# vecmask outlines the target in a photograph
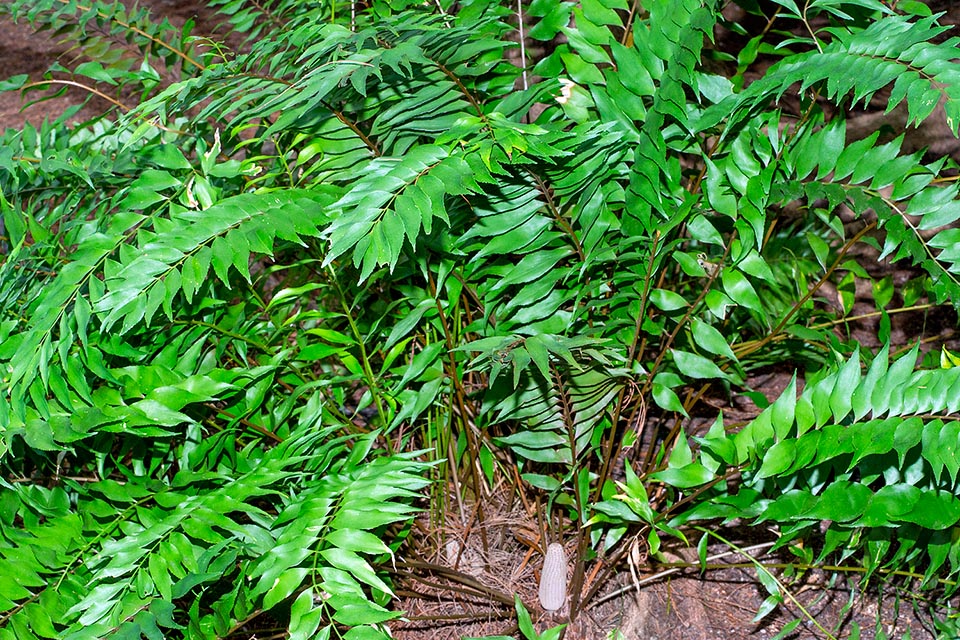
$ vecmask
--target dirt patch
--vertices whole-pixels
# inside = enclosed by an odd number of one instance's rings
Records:
[[[22,74],[28,74],[31,83],[42,83],[45,74],[56,61],[68,68],[75,66],[78,54],[66,45],[58,42],[46,31],[36,32],[23,20],[15,22],[7,15],[0,14],[0,81]],[[22,128],[26,122],[38,128],[44,120],[54,120],[75,104],[84,106],[70,121],[77,123],[99,116],[111,107],[110,103],[79,87],[62,87],[62,94],[52,97],[54,90],[44,89],[29,92],[25,97],[18,92],[0,92],[0,130],[8,128]],[[189,19],[195,22],[191,35],[210,37],[222,31],[223,19],[208,7],[191,0],[149,0],[141,2],[122,0],[129,10],[136,6],[147,8],[158,20],[166,20],[175,27],[182,28]],[[239,40],[230,44],[240,45]]]
[[[743,553],[721,544],[709,545],[705,570],[701,570],[695,548],[672,546],[661,555],[664,562],[646,559],[631,568],[626,561],[574,621],[570,621],[569,603],[557,612],[545,611],[539,605],[537,592],[543,557],[533,516],[514,506],[506,513],[505,496],[489,496],[483,503],[490,508],[485,525],[464,526],[452,516],[445,531],[420,522],[421,530],[397,561],[400,607],[408,613],[404,621],[390,625],[398,640],[419,640],[426,637],[447,640],[495,634],[515,635],[513,593],[522,599],[538,632],[566,623],[566,640],[609,638],[613,640],[749,640],[774,637],[789,625],[796,625],[787,638],[803,640],[851,636],[855,629],[861,639],[907,636],[914,639],[935,638],[930,610],[932,603],[891,582],[876,578],[863,590],[857,581],[857,574],[806,569],[786,549],[770,554],[776,532],[742,525],[725,528],[722,533]],[[782,604],[758,622],[755,618],[769,594],[760,581],[754,561],[763,563],[782,585]],[[485,542],[480,535],[481,527],[487,532]]]
[[[66,55],[66,47],[56,44],[43,34],[37,34],[28,26],[22,23],[15,23],[7,16],[0,15],[0,81],[21,74],[28,74],[32,80],[39,81],[52,64]],[[90,95],[75,88],[67,91],[65,95],[27,106],[18,92],[0,92],[0,129],[21,128],[27,121],[37,128],[45,119],[55,119],[73,105],[82,104]],[[92,116],[96,112],[91,109],[85,115]],[[77,118],[84,119],[84,113]]]
[[[758,579],[757,570],[751,563],[751,558],[762,562],[767,566],[790,565],[792,559],[782,554],[768,556],[757,544],[749,557],[718,547],[711,547],[710,552],[724,557],[708,563],[712,568],[702,573],[695,566],[678,574],[665,576],[625,595],[624,610],[619,629],[625,638],[645,638],[651,640],[722,639],[752,639],[773,637],[789,625],[797,625],[787,637],[795,640],[825,638],[828,632],[837,637],[849,637],[855,628],[863,639],[874,638],[881,632],[892,638],[908,632],[912,638],[935,638],[925,604],[919,602],[916,610],[900,591],[889,586],[885,591],[869,590],[863,593],[854,582],[817,570],[798,572],[783,568],[775,568],[770,571],[786,587],[782,594],[783,602],[774,612],[758,621],[755,616],[769,595]],[[676,561],[696,565],[696,553],[691,549],[682,549]]]

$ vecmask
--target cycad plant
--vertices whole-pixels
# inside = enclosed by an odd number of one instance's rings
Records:
[[[905,102],[910,124],[943,117],[955,135],[960,104],[956,42],[921,3],[829,0],[743,9],[767,20],[757,33],[723,19],[720,3],[707,0],[536,2],[517,8],[486,0],[370,3],[213,1],[234,30],[237,51],[117,5],[56,0],[11,0],[1,10],[72,40],[82,55],[71,70],[59,64],[45,79],[12,78],[3,86],[35,93],[73,81],[111,98],[117,109],[78,126],[66,118],[5,133],[0,155],[0,190],[7,249],[0,271],[0,450],[4,471],[0,505],[0,578],[0,624],[2,637],[231,637],[270,630],[292,637],[386,637],[394,586],[389,569],[419,507],[438,524],[448,483],[483,516],[482,496],[503,477],[515,492],[535,493],[549,540],[573,540],[572,619],[606,582],[584,580],[587,568],[616,568],[637,543],[655,555],[665,534],[689,541],[696,522],[750,517],[779,524],[785,546],[831,521],[820,556],[865,563],[870,573],[898,568],[928,587],[953,593],[960,555],[951,530],[957,523],[957,367],[918,369],[916,348],[888,366],[888,349],[861,351],[840,330],[853,307],[856,282],[870,282],[883,343],[896,308],[959,303],[956,221],[960,214],[953,160],[900,152],[903,137],[849,136],[842,113],[882,99],[890,111]],[[744,427],[692,434],[684,419],[708,393],[750,394],[749,374],[778,360],[810,373]],[[895,299],[889,278],[872,281],[865,264],[871,255],[917,269],[915,284]],[[720,27],[749,38],[738,52],[712,47]],[[815,301],[824,287],[836,289],[838,310]],[[777,582],[770,589],[767,612],[784,597]]]

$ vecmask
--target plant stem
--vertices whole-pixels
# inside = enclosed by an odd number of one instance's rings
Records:
[[[594,607],[614,599],[632,590],[657,581],[680,572],[687,568],[703,566],[699,563],[669,563],[669,568],[603,595],[591,601],[589,606]],[[707,557],[706,562],[711,563],[724,557],[740,553],[754,553],[772,547],[776,542],[766,542],[747,547],[740,551],[732,549]],[[719,568],[732,565],[715,565]],[[712,567],[708,563],[708,568]]]
[[[774,580],[777,586],[787,597],[802,613],[806,618],[830,640],[837,640],[837,638],[818,622],[777,577],[768,571],[765,566],[748,553],[727,539],[713,531],[702,527],[694,527],[695,529],[715,538],[732,549],[748,558],[751,565],[756,567],[758,571],[764,571]]]
[[[369,390],[376,406],[378,415],[384,428],[389,423],[381,401],[379,388],[377,379],[373,372],[365,345],[363,337],[353,317],[352,309],[347,300],[346,295],[331,266],[327,267],[332,282],[337,291],[340,304],[360,351],[360,359]],[[393,446],[389,436],[384,431],[384,436],[388,451],[393,453]]]
[[[876,227],[876,222],[868,224],[843,245],[837,258],[816,284],[799,300],[798,300],[771,331],[761,339],[742,343],[733,347],[734,352],[738,359],[755,352],[775,339],[783,330],[789,321],[813,296],[839,267],[842,263],[846,255],[857,242],[870,231]]]

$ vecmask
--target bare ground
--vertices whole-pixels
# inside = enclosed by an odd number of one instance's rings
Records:
[[[0,15],[0,81],[21,74],[28,74],[34,80],[40,80],[52,63],[65,54],[66,48],[56,44],[42,34],[34,34],[31,28],[23,24],[15,24],[9,17]],[[47,118],[55,118],[72,105],[80,103],[87,97],[79,91],[73,91],[67,95],[26,107],[19,93],[11,92],[0,93],[0,129],[11,128],[21,128],[26,121],[38,126]]]

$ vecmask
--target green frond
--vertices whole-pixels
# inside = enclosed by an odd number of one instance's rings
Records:
[[[138,230],[136,246],[125,246],[118,259],[105,259],[103,288],[96,300],[91,300],[93,310],[101,320],[104,332],[122,319],[121,333],[125,333],[139,321],[149,322],[161,307],[169,320],[173,319],[173,301],[180,291],[189,304],[197,291],[202,289],[210,268],[219,280],[229,287],[231,267],[249,282],[251,253],[272,255],[274,243],[279,239],[302,244],[302,238],[319,235],[319,229],[330,220],[325,209],[335,197],[330,190],[289,190],[231,196],[199,211],[185,209],[153,222],[154,231]]]
[[[795,179],[781,181],[775,192],[785,194],[791,199],[801,192],[811,201],[826,199],[831,210],[844,202],[859,216],[873,212],[878,218],[878,226],[886,233],[880,259],[891,256],[894,261],[906,258],[925,269],[932,279],[935,298],[938,303],[956,299],[960,292],[960,256],[952,249],[958,233],[950,227],[960,218],[959,191],[955,183],[938,184],[933,182],[943,162],[926,165],[921,163],[920,153],[900,155],[901,137],[887,143],[878,144],[878,133],[846,145],[844,120],[830,122],[804,136],[789,148],[785,157],[787,167],[793,168]]]
[[[712,2],[704,4],[697,0],[673,0],[654,3],[648,23],[639,21],[634,31],[635,42],[645,50],[652,52],[662,61],[664,71],[653,97],[653,103],[644,120],[641,130],[641,137],[635,149],[627,200],[627,212],[649,233],[656,225],[658,219],[669,218],[669,212],[680,205],[675,199],[665,198],[663,194],[673,191],[673,185],[679,184],[679,171],[667,158],[667,141],[664,131],[665,125],[671,122],[688,129],[687,101],[686,92],[687,86],[696,91],[696,77],[693,72],[706,38],[710,36],[716,17]],[[649,73],[649,66],[640,66],[635,63],[629,69],[643,69]],[[621,73],[630,71],[621,68]]]
[[[485,360],[494,361],[494,371],[504,368],[511,370],[512,382],[504,377],[494,377],[483,406],[497,424],[509,421],[522,423],[526,427],[495,439],[497,443],[508,447],[519,457],[538,463],[572,466],[592,444],[598,442],[609,423],[608,412],[614,399],[622,388],[623,380],[618,377],[623,371],[602,369],[591,361],[594,357],[602,358],[599,353],[592,354],[583,348],[597,341],[571,339],[543,334],[522,339],[502,340],[474,360],[474,366]],[[465,347],[471,350],[481,348],[482,341]]]
[[[331,429],[302,426],[288,440],[231,477],[223,466],[216,472],[192,473],[184,469],[169,486],[146,484],[140,479],[122,484],[108,479],[72,489],[80,494],[75,510],[65,500],[67,493],[61,488],[32,492],[5,487],[23,516],[32,520],[43,514],[45,522],[15,548],[6,543],[0,545],[0,575],[16,569],[23,578],[0,588],[1,596],[18,598],[33,589],[32,602],[58,598],[60,615],[54,620],[42,607],[14,610],[6,620],[13,628],[58,629],[58,637],[78,637],[92,633],[103,636],[129,627],[173,633],[184,628],[172,616],[176,600],[210,598],[218,615],[209,615],[202,623],[227,634],[231,620],[241,619],[253,608],[272,609],[297,591],[309,572],[318,577],[306,592],[339,594],[335,598],[311,600],[301,616],[313,620],[313,630],[349,614],[350,608],[365,604],[364,588],[391,592],[372,566],[390,551],[373,531],[413,517],[409,501],[424,486],[423,465],[406,456],[380,458],[360,466],[370,443],[350,443],[334,437]],[[278,514],[260,508],[265,497],[279,497],[283,506]],[[96,521],[110,510],[120,516],[101,532]],[[0,527],[6,541],[17,531],[6,519]],[[381,622],[398,615],[379,606]],[[81,554],[94,551],[97,559],[76,563]],[[305,516],[315,524],[305,530],[300,524]]]
[[[331,210],[338,212],[326,233],[331,248],[324,263],[328,264],[346,252],[352,250],[354,266],[360,269],[361,280],[367,279],[377,266],[389,266],[392,270],[399,260],[406,240],[414,249],[421,233],[430,234],[435,223],[450,223],[445,204],[446,196],[473,192],[476,187],[471,168],[461,155],[451,155],[441,147],[420,145],[403,156],[394,158],[380,157],[368,163],[365,173],[342,198],[331,205]]]
[[[104,86],[107,94],[115,94],[121,103],[126,99],[118,89],[125,86],[145,97],[157,87],[199,72],[215,59],[215,52],[203,46],[199,39],[191,36],[194,23],[189,19],[182,29],[172,26],[169,21],[155,21],[147,8],[137,6],[129,8],[119,2],[60,0],[12,0],[0,7],[0,11],[11,15],[14,20],[27,22],[38,29],[50,30],[57,41],[69,43],[78,55],[90,58],[69,70],[59,64],[53,68],[60,73],[69,72],[84,85],[97,84]],[[36,82],[36,88],[56,87],[60,74],[48,74],[44,82]]]
[[[739,97],[735,108],[739,110],[760,108],[771,99],[778,99],[795,84],[802,95],[815,85],[826,98],[837,102],[848,97],[853,105],[861,101],[867,104],[877,91],[892,84],[892,90],[887,102],[887,113],[905,100],[909,117],[907,123],[919,123],[931,116],[938,104],[943,104],[948,126],[956,136],[960,122],[960,95],[956,48],[960,40],[955,37],[940,43],[929,42],[945,31],[934,16],[914,21],[902,16],[890,16],[872,23],[864,29],[830,30],[835,39],[820,52],[814,51],[789,57],[776,65],[761,79],[751,84]]]
[[[958,408],[959,369],[915,369],[919,348],[915,347],[890,365],[886,346],[874,359],[866,373],[862,373],[859,353],[832,369],[797,395],[795,382],[773,404],[735,435],[713,434],[698,440],[706,453],[732,467],[750,465],[751,470],[737,493],[719,503],[737,504],[744,499],[757,505],[749,510],[760,521],[773,520],[785,528],[785,541],[807,526],[827,520],[837,535],[859,528],[883,531],[890,527],[913,527],[924,537],[934,537],[960,522],[960,501],[955,496],[960,466],[957,443],[960,439],[960,423],[953,418]],[[871,570],[901,562],[903,557],[885,552],[872,560]],[[721,516],[724,510],[705,507],[688,514],[685,518]],[[910,561],[930,578],[934,574],[920,557]],[[952,564],[949,575],[960,573],[960,565]],[[759,468],[752,467],[751,460],[759,460]]]
[[[59,273],[44,287],[43,296],[28,313],[16,341],[7,343],[7,361],[11,363],[6,383],[9,392],[7,409],[24,418],[26,388],[31,390],[34,400],[48,388],[50,366],[58,355],[62,362],[76,339],[86,337],[92,317],[99,321],[99,331],[107,331],[119,322],[122,335],[141,322],[149,324],[159,309],[172,321],[174,304],[181,294],[188,304],[197,292],[207,287],[209,269],[229,287],[231,267],[248,279],[251,252],[271,255],[276,239],[300,242],[303,237],[319,235],[318,226],[327,220],[323,207],[334,199],[327,192],[315,190],[308,192],[296,190],[261,194],[243,194],[227,198],[200,212],[182,209],[166,218],[153,218],[132,212],[113,214],[104,230],[89,229]],[[128,204],[137,192],[130,192],[120,199]],[[60,399],[68,408],[70,404],[62,394]],[[90,394],[81,384],[82,394]]]

